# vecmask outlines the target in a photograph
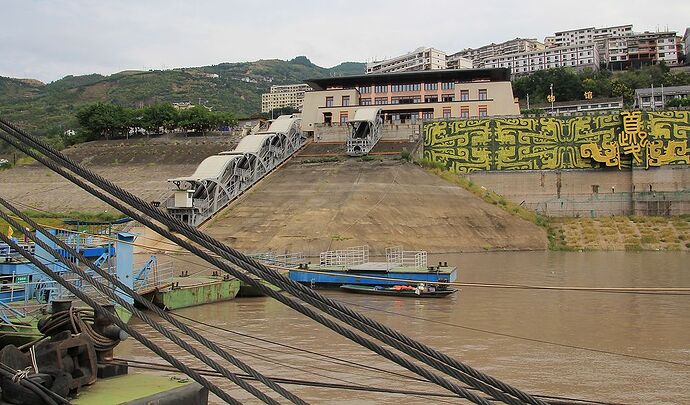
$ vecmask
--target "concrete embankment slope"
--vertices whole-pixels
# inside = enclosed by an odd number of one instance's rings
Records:
[[[63,151],[68,156],[147,201],[157,200],[169,189],[166,179],[178,176],[192,174],[202,159],[219,152],[233,149],[238,140],[227,136],[187,137],[177,135],[152,139],[137,139],[109,141],[98,141],[81,144]],[[26,204],[20,208],[34,207],[52,212],[68,212],[75,211],[96,213],[106,211],[113,211],[107,205],[38,163],[34,162],[7,170],[0,171],[0,194],[11,201]]]
[[[542,228],[513,216],[495,206],[486,203],[469,192],[437,177],[410,163],[393,160],[367,162],[357,159],[315,164],[294,160],[265,179],[203,227],[205,231],[239,249],[250,251],[301,251],[312,256],[324,250],[342,248],[366,244],[376,253],[382,253],[386,247],[400,245],[407,249],[423,249],[434,252],[481,251],[491,249],[522,250],[546,249],[547,245],[546,233]]]

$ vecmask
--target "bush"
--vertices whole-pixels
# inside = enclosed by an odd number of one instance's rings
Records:
[[[690,98],[673,98],[666,103],[666,107],[676,107],[674,108],[681,107],[690,107]]]
[[[412,160],[412,157],[410,152],[405,148],[403,148],[402,152],[401,150],[400,158],[403,160],[408,161],[408,162]]]
[[[443,163],[429,159],[425,158],[421,158],[423,159],[418,159],[414,162],[418,165],[424,168],[431,169],[444,170],[447,168],[446,167]]]

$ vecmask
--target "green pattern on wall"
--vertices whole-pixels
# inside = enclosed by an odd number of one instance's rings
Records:
[[[488,170],[589,169],[605,166],[630,167],[633,157],[624,153],[618,146],[623,128],[623,119],[619,113],[606,115],[567,117],[507,118],[471,120],[453,120],[424,123],[424,157],[441,163],[451,171],[461,173]],[[647,130],[649,143],[644,150],[644,162],[634,164],[657,166],[668,164],[688,164],[687,150],[690,128],[690,111],[643,114],[640,129]]]

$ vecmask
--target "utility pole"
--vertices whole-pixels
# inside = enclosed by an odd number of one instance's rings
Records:
[[[653,112],[655,109],[654,89],[654,87],[653,82],[651,85],[651,106]]]
[[[529,94],[528,92],[526,97],[527,105],[527,110],[530,110],[530,99]]]

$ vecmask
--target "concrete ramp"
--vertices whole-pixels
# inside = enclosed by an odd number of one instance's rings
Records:
[[[333,163],[300,163],[299,159],[294,159],[280,169],[280,174],[268,177],[230,205],[205,225],[205,231],[237,248],[250,251],[299,251],[318,256],[319,252],[368,244],[373,252],[383,254],[386,247],[400,245],[413,249],[426,250],[431,253],[492,250],[544,250],[547,245],[546,233],[542,228],[511,215],[496,206],[486,203],[471,193],[412,164],[394,160],[363,162],[359,160],[349,160]]]

